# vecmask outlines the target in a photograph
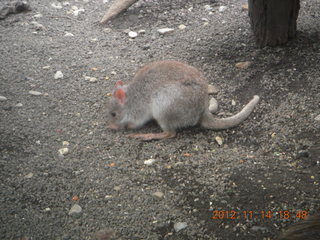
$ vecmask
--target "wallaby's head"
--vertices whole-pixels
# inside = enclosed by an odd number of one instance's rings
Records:
[[[108,128],[118,130],[116,129],[120,129],[124,127],[121,123],[121,119],[122,121],[125,115],[124,110],[124,109],[126,97],[126,88],[123,83],[122,81],[117,81],[114,92],[109,101],[107,105],[107,120]]]

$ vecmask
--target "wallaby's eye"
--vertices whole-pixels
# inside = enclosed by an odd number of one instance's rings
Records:
[[[116,117],[116,113],[115,112],[111,112],[111,116],[114,117]]]

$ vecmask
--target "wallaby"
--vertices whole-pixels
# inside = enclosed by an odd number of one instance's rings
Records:
[[[122,129],[126,127],[130,129],[139,128],[152,119],[156,120],[162,129],[163,133],[137,134],[130,134],[128,136],[140,139],[145,141],[176,137],[177,129],[193,126],[199,124],[203,127],[208,129],[219,130],[231,128],[236,126],[245,120],[250,114],[259,100],[259,96],[254,96],[252,100],[236,115],[226,118],[219,119],[215,118],[209,110],[208,91],[208,82],[202,73],[195,68],[186,64],[177,61],[165,60],[150,63],[141,68],[135,75],[132,82],[126,85],[121,81],[116,82],[116,88],[108,104],[108,118],[109,128],[114,129]]]

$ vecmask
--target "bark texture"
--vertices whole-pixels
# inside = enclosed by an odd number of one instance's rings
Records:
[[[257,46],[260,47],[281,45],[287,43],[288,41],[296,36],[297,22],[298,15],[300,7],[300,0],[248,0],[249,10],[249,15]]]

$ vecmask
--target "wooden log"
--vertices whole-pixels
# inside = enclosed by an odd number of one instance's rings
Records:
[[[250,22],[254,33],[256,43],[258,47],[273,46],[281,45],[287,43],[288,41],[296,36],[297,22],[298,15],[300,7],[300,0],[248,0]]]
[[[107,22],[111,19],[115,17],[125,11],[132,5],[139,0],[115,0],[103,17],[100,22],[102,24]]]

